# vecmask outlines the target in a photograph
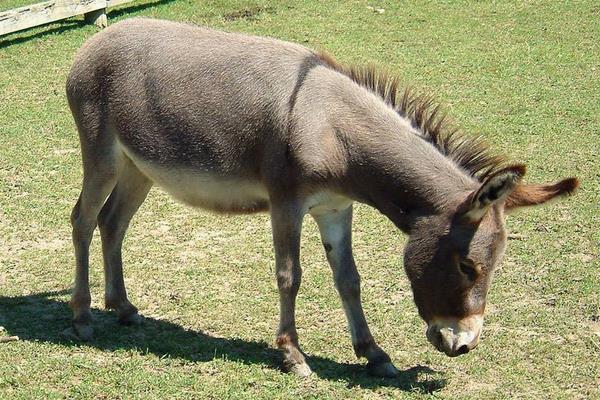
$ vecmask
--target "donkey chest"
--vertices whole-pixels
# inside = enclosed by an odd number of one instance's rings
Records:
[[[353,200],[347,197],[328,190],[325,190],[314,193],[307,197],[304,203],[304,207],[307,212],[314,216],[320,216],[325,214],[334,213],[347,208],[353,204]]]

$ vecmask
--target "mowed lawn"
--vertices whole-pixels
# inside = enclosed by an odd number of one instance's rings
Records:
[[[103,309],[103,274],[98,236],[91,247],[91,270],[95,339],[82,344],[61,333],[69,327],[71,315],[67,305],[74,272],[69,215],[80,189],[81,173],[78,137],[65,99],[64,84],[74,53],[97,29],[78,18],[0,38],[0,327],[0,336],[19,336],[20,340],[0,344],[0,399],[92,398],[105,399],[260,399],[501,398],[600,398],[600,276],[598,250],[600,243],[600,7],[596,1],[559,2],[543,1],[503,2],[223,1],[167,0],[139,2],[110,11],[110,22],[136,16],[163,18],[285,39],[333,53],[342,62],[379,64],[413,87],[435,96],[464,131],[483,135],[496,148],[529,165],[528,181],[549,181],[575,175],[583,182],[577,195],[538,209],[525,210],[507,218],[511,237],[502,270],[497,271],[488,299],[487,315],[481,345],[468,355],[452,359],[436,351],[426,340],[402,266],[403,235],[375,210],[360,205],[355,209],[354,252],[362,276],[363,304],[374,335],[402,372],[398,379],[370,378],[353,353],[346,323],[313,220],[306,218],[302,245],[303,285],[299,295],[297,317],[301,344],[315,373],[305,380],[280,372],[274,339],[278,318],[278,302],[268,215],[222,217],[178,204],[155,187],[134,220],[124,246],[125,276],[130,298],[146,318],[141,327],[120,327],[114,314]]]

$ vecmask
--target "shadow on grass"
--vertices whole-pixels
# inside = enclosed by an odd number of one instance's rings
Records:
[[[58,34],[75,29],[78,29],[89,24],[81,19],[74,19],[71,18],[54,22],[45,26],[43,25],[31,28],[32,29],[41,28],[41,31],[37,30],[29,34],[27,30],[19,31],[10,34],[0,40],[0,49],[10,46],[30,41],[30,40],[54,34]],[[132,14],[156,6],[173,2],[174,0],[157,0],[147,3],[122,7],[107,13],[110,25],[111,18],[116,18],[128,14]],[[32,0],[31,3],[36,3]]]
[[[27,42],[31,40],[49,35],[58,34],[71,30],[83,27],[86,23],[82,20],[75,20],[70,19],[66,20],[60,21],[51,25],[54,27],[48,26],[42,31],[37,31],[28,34],[28,31],[19,31],[7,35],[7,37],[0,40],[0,49]]]
[[[150,318],[144,318],[144,323],[137,327],[122,327],[117,325],[116,316],[111,312],[93,308],[94,327],[97,334],[91,341],[83,343],[75,341],[61,333],[70,325],[71,313],[67,302],[51,298],[68,294],[67,290],[15,297],[0,297],[0,326],[3,326],[9,335],[15,335],[26,341],[39,341],[58,344],[65,346],[89,346],[108,351],[122,349],[138,351],[142,354],[151,353],[161,357],[181,358],[195,362],[205,362],[220,358],[246,364],[260,364],[279,369],[281,364],[280,352],[264,343],[232,338],[214,337],[200,331],[189,330],[171,322]],[[417,366],[401,371],[399,377],[392,379],[377,378],[368,376],[364,367],[358,364],[339,363],[326,358],[309,356],[308,361],[314,372],[320,378],[336,381],[345,381],[349,387],[358,386],[364,388],[395,387],[405,391],[431,393],[444,388],[446,381],[440,373],[425,366]]]

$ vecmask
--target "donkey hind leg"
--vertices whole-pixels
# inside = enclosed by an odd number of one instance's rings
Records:
[[[120,166],[119,159],[112,158],[105,160],[97,160],[92,165],[91,160],[84,160],[84,176],[81,194],[71,214],[71,221],[73,229],[72,235],[75,252],[76,264],[75,283],[71,299],[69,304],[73,312],[73,327],[77,336],[82,340],[87,340],[91,339],[93,332],[91,324],[92,318],[90,309],[91,299],[89,284],[89,248],[95,227],[98,214],[107,197],[115,186],[119,172]]]
[[[295,302],[301,280],[301,271],[299,259],[300,235],[303,216],[296,204],[275,204],[271,202],[271,218],[274,242],[276,265],[276,273],[280,299],[280,319],[276,342],[279,349],[283,351],[284,361],[284,369],[297,375],[304,377],[310,375],[311,371],[299,346],[295,322]]]
[[[376,343],[370,332],[361,304],[360,291],[360,278],[353,258],[351,244],[352,205],[346,209],[335,212],[313,216],[317,223],[326,252],[327,258],[332,270],[336,287],[341,298],[351,333],[354,350],[358,357],[366,357],[368,361],[367,368],[370,373],[377,376],[393,377],[398,375],[398,371],[391,362],[390,358]]]
[[[98,215],[98,224],[101,236],[104,262],[105,282],[105,307],[117,311],[119,322],[123,324],[136,324],[141,322],[136,307],[131,304],[127,297],[123,276],[122,263],[122,245],[127,229],[132,218],[145,199],[153,183],[128,159],[119,177],[118,182]]]

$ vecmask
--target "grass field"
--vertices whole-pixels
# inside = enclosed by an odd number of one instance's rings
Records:
[[[313,221],[306,219],[302,248],[304,278],[298,301],[298,321],[301,344],[315,373],[305,381],[280,372],[274,341],[278,310],[268,215],[224,217],[176,204],[156,187],[133,221],[124,250],[126,282],[131,300],[147,318],[143,327],[118,327],[115,315],[102,309],[103,279],[99,240],[93,242],[91,276],[96,337],[83,345],[60,333],[71,324],[67,303],[74,269],[68,217],[80,189],[81,173],[78,139],[64,95],[64,82],[76,49],[97,30],[78,18],[0,38],[0,327],[0,336],[18,335],[20,340],[0,344],[0,399],[92,398],[290,399],[294,396],[313,399],[448,398],[565,398],[600,398],[600,218],[600,7],[595,1],[441,2],[200,1],[192,0],[163,0],[112,10],[110,22],[140,15],[191,22],[229,30],[272,36],[334,53],[340,61],[381,64],[411,85],[437,97],[464,131],[485,135],[494,146],[529,165],[528,181],[549,181],[576,174],[582,181],[581,191],[570,199],[510,216],[507,224],[514,237],[492,285],[482,341],[476,351],[450,360],[427,343],[402,267],[403,236],[384,217],[366,206],[357,206],[354,231],[355,254],[363,279],[363,303],[373,333],[402,372],[398,379],[369,378],[353,354],[346,324]]]

